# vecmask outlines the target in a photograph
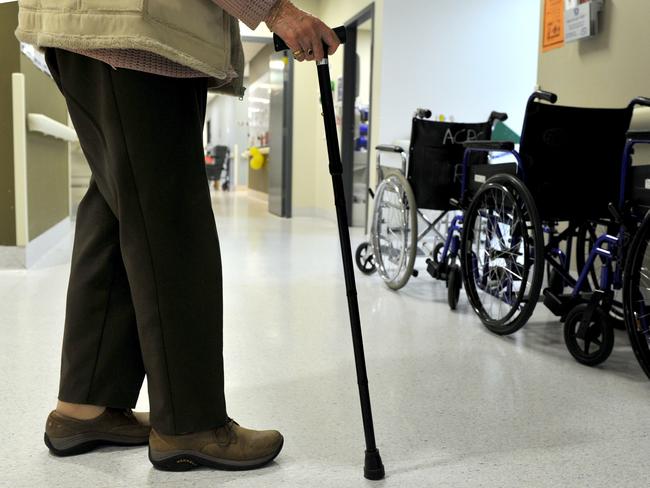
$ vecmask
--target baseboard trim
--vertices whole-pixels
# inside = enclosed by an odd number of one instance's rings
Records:
[[[268,193],[263,192],[255,190],[248,188],[247,193],[249,198],[250,198],[261,203],[269,204],[268,203]]]
[[[302,217],[317,218],[326,220],[332,222],[336,222],[337,218],[335,208],[330,209],[326,209],[314,207],[301,207],[293,209],[293,217]]]
[[[29,242],[26,246],[0,246],[0,269],[29,269],[67,236],[73,231],[74,226],[70,218],[65,218],[37,237]]]
[[[0,270],[5,269],[25,269],[25,248],[16,246],[0,246]]]

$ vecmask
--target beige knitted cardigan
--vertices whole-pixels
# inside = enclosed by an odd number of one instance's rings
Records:
[[[102,61],[116,68],[130,69],[165,76],[183,78],[204,77],[208,75],[172,61],[162,56],[148,51],[133,49],[98,49],[96,50],[74,50],[78,53]],[[235,17],[239,19],[252,29],[256,28],[268,15],[271,9],[277,0],[211,0],[216,4]],[[230,81],[236,76],[235,71],[231,70],[229,79],[223,80],[224,84]]]

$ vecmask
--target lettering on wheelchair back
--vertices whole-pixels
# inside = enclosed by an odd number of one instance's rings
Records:
[[[475,141],[484,139],[484,132],[478,132],[473,129],[461,129],[454,133],[449,127],[445,132],[445,135],[443,141],[443,145],[452,144],[461,144],[465,142]]]
[[[460,182],[455,176],[457,172],[457,166],[462,163],[465,153],[464,142],[480,140],[491,140],[491,123],[462,123],[433,121],[414,118],[412,125],[408,180],[414,193],[418,209],[448,210],[452,208],[449,203],[451,198],[458,198],[460,194]],[[469,156],[469,165],[487,164],[487,153],[474,153]]]

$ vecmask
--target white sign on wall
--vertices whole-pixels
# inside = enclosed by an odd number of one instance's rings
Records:
[[[590,4],[583,4],[565,12],[565,42],[569,42],[574,41],[588,37],[591,35]]]
[[[570,42],[594,36],[598,33],[599,25],[599,19],[598,15],[602,8],[602,0],[566,0],[565,4],[567,7],[571,4],[572,8],[565,9],[565,42]]]

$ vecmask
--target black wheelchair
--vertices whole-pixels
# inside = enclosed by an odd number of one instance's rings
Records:
[[[612,318],[620,317],[623,304],[616,300],[613,291],[622,281],[611,269],[618,256],[613,248],[618,243],[597,234],[604,227],[606,235],[616,234],[621,226],[613,202],[618,202],[621,166],[620,162],[626,146],[626,136],[635,106],[648,104],[650,100],[638,98],[622,109],[577,108],[556,105],[557,95],[546,92],[536,92],[528,100],[519,152],[512,143],[475,141],[466,143],[467,152],[463,166],[463,183],[467,207],[461,245],[460,259],[466,292],[472,307],[489,330],[500,335],[513,334],[527,322],[540,298],[546,268],[548,281],[544,294],[544,304],[565,322],[565,340],[570,351],[579,362],[595,365],[607,358],[613,345]],[[517,161],[511,165],[469,165],[469,156],[476,152],[510,152]],[[610,257],[602,265],[600,276],[596,271],[597,256]]]
[[[449,290],[448,297],[451,308],[455,308],[458,301],[462,280],[457,262],[462,224],[462,214],[449,215],[457,209],[449,202],[459,197],[461,186],[457,171],[464,156],[464,143],[468,141],[490,139],[495,121],[506,121],[507,114],[493,112],[485,123],[458,123],[429,120],[431,112],[425,109],[418,109],[413,117],[408,160],[403,147],[383,145],[377,147],[377,172],[379,184],[371,195],[375,200],[369,239],[357,248],[356,259],[357,265],[362,272],[372,275],[376,270],[387,285],[394,290],[402,288],[417,271],[414,267],[416,256],[428,256],[427,269],[434,278],[447,281]],[[389,152],[398,155],[401,161],[401,168],[392,168],[381,164]],[[488,154],[477,154],[470,156],[471,164],[487,164]],[[439,212],[437,216],[426,215],[425,210]],[[424,227],[420,233],[419,221],[424,222]],[[427,238],[434,235],[433,243]]]

